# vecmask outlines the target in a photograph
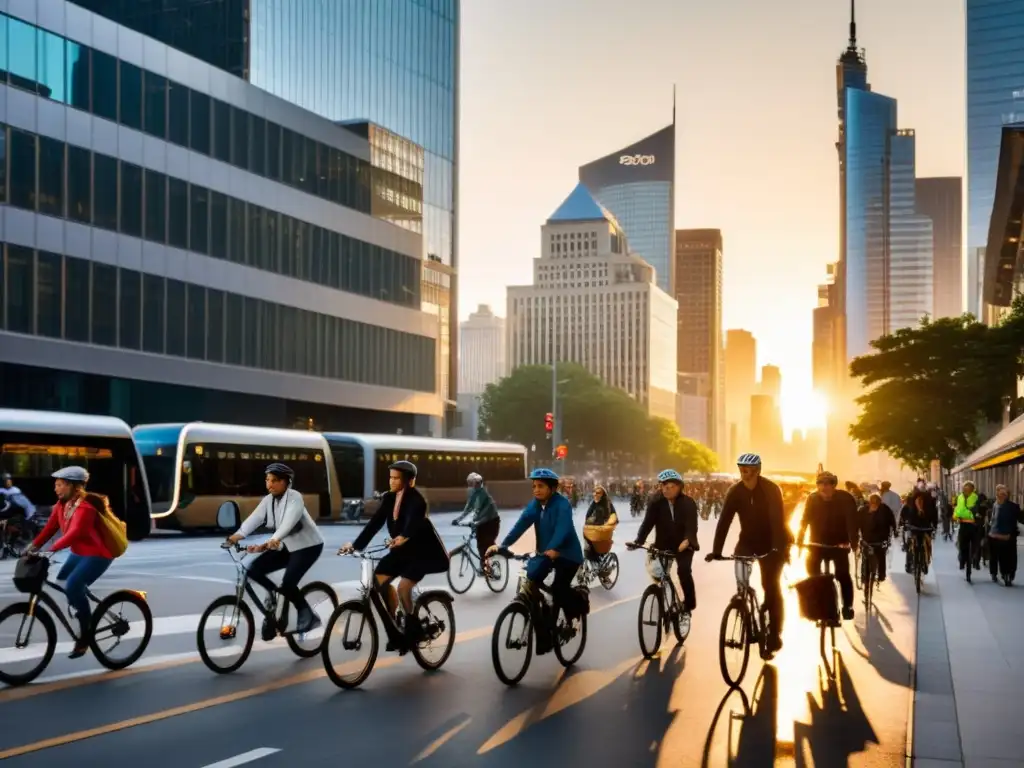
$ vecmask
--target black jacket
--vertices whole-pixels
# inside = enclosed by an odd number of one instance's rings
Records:
[[[667,500],[660,495],[648,505],[644,519],[639,527],[635,541],[640,545],[644,544],[653,528],[655,534],[654,548],[676,552],[683,541],[688,539],[690,547],[695,551],[699,549],[697,538],[698,515],[696,504],[692,498],[684,494],[680,494],[675,501],[675,512],[674,517]]]
[[[939,520],[938,505],[935,499],[929,493],[915,492],[909,496],[899,515],[899,524],[903,526],[908,525],[918,528],[937,528]],[[916,507],[916,499],[919,495],[924,497],[924,512],[919,512]]]
[[[735,552],[741,555],[763,555],[774,549],[785,553],[792,541],[792,536],[787,525],[781,490],[775,483],[763,477],[759,477],[757,485],[751,491],[741,482],[735,483],[727,492],[715,534],[713,553],[720,556],[734,516],[739,515],[741,529]]]
[[[354,550],[363,550],[386,523],[388,532],[390,537],[404,536],[409,540],[400,548],[404,553],[415,554],[418,558],[431,559],[439,556],[447,558],[447,551],[428,517],[428,507],[425,499],[415,487],[405,489],[397,520],[394,516],[394,507],[397,496],[390,490],[382,496],[380,507],[353,543]]]
[[[878,510],[871,512],[869,508],[860,512],[859,518],[860,522],[859,527],[862,540],[869,544],[876,544],[888,541],[895,532],[897,523],[894,513],[886,504],[881,504]]]
[[[850,493],[844,490],[837,489],[832,499],[827,501],[817,492],[811,494],[807,500],[797,540],[802,539],[805,531],[810,528],[809,542],[827,545],[857,544],[859,528],[859,513],[856,501]]]
[[[589,507],[585,519],[586,525],[603,525],[607,524],[611,516],[616,513],[614,506],[606,496],[601,502],[592,501]]]

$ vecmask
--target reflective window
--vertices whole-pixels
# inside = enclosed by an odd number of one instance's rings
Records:
[[[281,181],[280,143],[281,139],[281,128],[276,124],[268,121],[266,125],[266,169],[268,178],[277,181]]]
[[[92,153],[88,150],[68,144],[67,151],[67,195],[68,199],[67,214],[70,219],[83,223],[90,224],[92,215],[91,196]]]
[[[166,283],[166,354],[181,357],[185,357],[185,325],[186,321],[185,294],[185,282],[167,278]]]
[[[143,319],[142,314],[142,274],[136,271],[122,268],[119,271],[119,340],[118,345],[123,348],[136,350],[141,349]]]
[[[243,320],[245,331],[243,342],[243,359],[242,364],[248,367],[259,367],[260,362],[261,332],[259,305],[259,300],[253,298],[243,297]]]
[[[244,201],[234,198],[228,198],[229,230],[229,260],[243,265],[246,261],[246,255],[245,251],[246,245],[246,220],[245,215],[246,205]]]
[[[118,208],[117,201],[118,175],[117,160],[97,153],[94,157],[93,166],[93,222],[95,226],[116,231],[117,227]]]
[[[65,73],[65,39],[45,30],[39,29],[37,40],[38,64],[38,91],[40,95],[63,103],[67,100]]]
[[[206,346],[206,360],[213,362],[222,362],[224,355],[224,291],[209,288],[207,292],[207,323]]]
[[[261,176],[265,175],[266,167],[266,123],[265,119],[257,116],[252,116],[250,121],[251,125],[251,132],[250,151],[248,167],[250,171]]]
[[[161,354],[164,352],[164,332],[165,310],[164,278],[156,275],[144,274],[143,279],[143,351]]]
[[[4,15],[0,15],[0,83],[6,83],[8,78],[8,40],[7,17]],[[2,281],[0,281],[0,328],[2,325]],[[0,275],[2,275],[2,260],[0,260]]]
[[[65,41],[65,48],[66,82],[69,95],[68,103],[75,108],[87,111],[91,110],[91,65],[91,49],[70,41]]]
[[[232,164],[244,169],[248,168],[249,138],[249,114],[243,110],[232,107],[232,134],[233,138],[231,150],[232,154]]]
[[[146,168],[145,173],[145,238],[155,242],[162,243],[166,241],[167,225],[166,196],[166,175]]]
[[[213,147],[213,154],[215,158],[226,163],[231,163],[231,107],[227,103],[217,100],[213,100],[213,134],[214,138]]]
[[[153,136],[166,139],[167,133],[167,78],[147,71],[144,75],[144,91],[145,95],[144,118],[144,131]]]
[[[186,148],[189,144],[189,89],[173,81],[168,80],[168,99],[167,106],[169,118],[167,139]]]
[[[7,203],[7,131],[6,126],[0,124],[0,203]],[[1,33],[3,28],[0,28]]]
[[[119,65],[120,74],[119,89],[119,99],[120,123],[137,130],[141,130],[143,125],[143,77],[142,70],[134,65],[120,60]]]
[[[93,114],[113,121],[117,120],[118,97],[117,84],[117,61],[113,56],[97,50],[92,50],[92,110]]]
[[[32,249],[18,246],[8,245],[5,278],[7,318],[7,330],[22,333],[33,333],[34,309],[33,273],[34,267]]]
[[[35,27],[15,18],[8,18],[9,78],[10,85],[34,92],[38,92],[37,61],[37,31]]]
[[[189,205],[188,198],[188,184],[182,180],[168,177],[168,244],[178,248],[188,249],[188,209]]]
[[[61,319],[63,304],[63,259],[61,255],[40,250],[37,254],[36,275],[36,331],[39,335],[55,338],[61,338]]]
[[[9,202],[14,206],[31,210],[35,210],[36,188],[36,136],[16,129],[10,128],[10,163]]]
[[[39,136],[38,185],[38,212],[59,217],[64,216],[64,157],[65,147],[64,143],[47,137]]]
[[[64,338],[70,341],[88,342],[90,337],[90,302],[91,298],[90,261],[65,255],[65,265],[64,319],[65,327]]]
[[[211,151],[210,126],[211,118],[210,97],[197,91],[190,91],[190,146],[193,150],[202,154],[209,155]]]
[[[211,191],[210,196],[210,256],[221,259],[226,259],[228,255],[228,222],[227,199],[223,194]]]
[[[204,360],[205,354],[206,320],[206,292],[205,287],[189,283],[187,287],[187,357]]]
[[[190,197],[190,231],[189,250],[206,255],[209,251],[209,189],[196,185],[190,185],[189,191]]]
[[[225,362],[234,365],[241,365],[244,333],[244,322],[243,299],[239,294],[228,293],[225,298]]]
[[[117,346],[117,268],[109,265],[93,262],[92,267],[92,343],[107,346]]]
[[[120,164],[120,232],[137,237],[142,237],[143,174],[143,168],[123,161]]]

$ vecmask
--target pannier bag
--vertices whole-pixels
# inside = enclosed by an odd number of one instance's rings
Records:
[[[49,559],[44,557],[29,556],[19,559],[16,563],[13,580],[15,588],[26,594],[33,594],[41,591],[48,575]]]
[[[822,574],[812,576],[794,585],[798,598],[800,613],[803,618],[813,621],[837,621],[839,617],[839,608],[836,593],[834,574]]]

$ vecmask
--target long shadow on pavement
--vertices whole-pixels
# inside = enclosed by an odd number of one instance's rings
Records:
[[[764,665],[754,688],[753,705],[741,688],[730,688],[717,708],[706,738],[702,761],[702,768],[758,766],[770,765],[775,761],[777,741],[778,671],[771,665]]]

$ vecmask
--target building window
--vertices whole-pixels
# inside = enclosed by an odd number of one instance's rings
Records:
[[[185,283],[172,279],[166,279],[166,354],[184,358],[186,349],[185,334],[186,330]]]
[[[225,304],[225,362],[232,365],[241,365],[244,333],[244,323],[243,298],[236,294],[227,294]]]
[[[186,353],[189,358],[200,359],[205,359],[206,317],[206,287],[189,283],[187,287],[187,338]]]
[[[119,347],[136,350],[141,348],[142,327],[141,298],[142,289],[140,272],[121,268],[119,272],[120,287],[119,302]]]
[[[243,169],[248,169],[249,149],[249,114],[245,111],[232,106],[232,164]]]
[[[187,249],[189,232],[188,219],[189,200],[188,195],[188,184],[180,179],[168,178],[168,244],[181,249]]]
[[[41,135],[38,139],[39,144],[38,187],[38,209],[39,213],[60,217],[64,217],[64,157],[65,147],[64,143]]]
[[[190,203],[190,232],[189,249],[197,253],[204,254],[209,253],[209,191],[204,187],[196,185],[189,185]]]
[[[163,277],[146,274],[143,278],[143,349],[147,352],[162,354],[165,348],[164,342],[165,308],[165,281]]]
[[[13,128],[10,131],[10,164],[9,201],[11,205],[30,210],[35,210],[36,190],[36,136]]]
[[[9,71],[8,80],[12,86],[38,93],[37,60],[36,46],[37,36],[37,31],[35,27],[12,17],[7,18],[7,31],[8,63],[6,67]]]
[[[210,97],[196,91],[190,91],[190,97],[191,112],[190,119],[190,145],[193,150],[204,155],[209,155],[211,151],[210,126]]]
[[[0,124],[0,203],[7,203],[7,129],[5,125]],[[0,35],[3,31],[3,27],[0,25]]]
[[[231,125],[230,121],[231,107],[227,103],[217,100],[213,100],[213,154],[216,159],[226,163],[231,163]]]
[[[246,260],[246,202],[230,197],[228,201],[229,230],[229,260],[235,263],[244,264]]]
[[[91,49],[70,41],[65,41],[65,57],[66,75],[65,80],[70,98],[68,102],[72,107],[85,111],[91,111]]]
[[[166,242],[167,224],[166,199],[166,175],[146,168],[145,173],[145,238],[154,242],[162,243]]]
[[[63,291],[63,259],[61,255],[40,250],[37,254],[36,277],[36,332],[40,335],[59,339],[62,335],[61,318],[64,298]]]
[[[118,188],[118,164],[115,159],[95,153],[93,165],[93,224],[98,227],[116,231],[118,218],[117,192]]]
[[[69,144],[67,151],[67,193],[68,199],[67,214],[69,219],[90,225],[92,218],[91,192],[92,172],[92,152]]]
[[[18,246],[7,245],[7,261],[4,286],[6,290],[7,330],[18,333],[31,334],[34,330],[34,261],[32,249]]]
[[[64,338],[70,341],[89,342],[89,303],[91,299],[92,291],[89,278],[90,262],[70,256],[64,256]]]
[[[117,59],[101,51],[92,50],[92,111],[94,115],[116,122],[118,115]]]
[[[224,291],[209,288],[207,292],[207,318],[206,341],[206,359],[211,362],[223,362],[224,352]]]
[[[38,48],[38,95],[66,104],[65,57],[65,40],[59,36],[41,29],[38,32],[37,44]]]
[[[119,86],[119,102],[120,122],[130,128],[141,130],[143,125],[143,77],[142,70],[128,62],[120,61],[119,66],[120,81]]]
[[[148,134],[165,140],[167,134],[167,78],[150,72],[145,72],[144,77],[145,100],[144,123],[144,131]]]
[[[123,161],[120,164],[120,232],[136,237],[142,237],[143,174],[143,168]]]
[[[92,343],[112,347],[117,345],[117,313],[118,309],[117,282],[117,267],[93,262],[92,270]]]
[[[188,147],[189,143],[189,89],[178,83],[168,80],[168,140],[181,146]]]
[[[210,192],[210,255],[219,259],[226,259],[228,255],[228,222],[227,199],[222,193]]]

